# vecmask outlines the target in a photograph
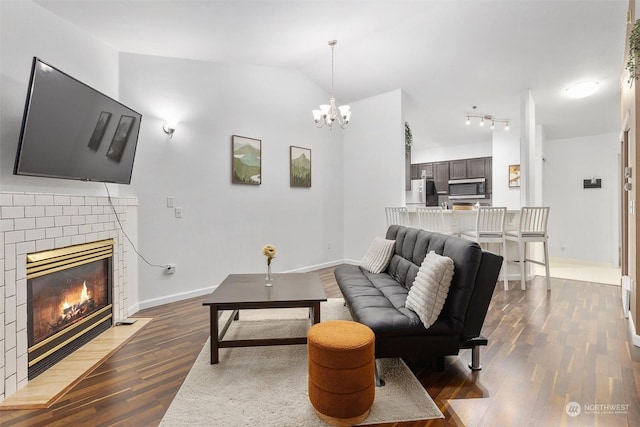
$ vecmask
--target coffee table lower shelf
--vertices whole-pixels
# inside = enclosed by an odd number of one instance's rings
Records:
[[[239,319],[239,308],[232,308],[232,314],[226,322],[224,326],[219,330],[219,319],[223,311],[214,304],[210,305],[211,364],[215,364],[219,363],[219,348],[226,348],[247,347],[258,346],[293,345],[307,344],[307,337],[262,338],[256,339],[228,340],[223,340],[226,333],[232,322]],[[309,307],[309,316],[313,324],[320,323],[320,301],[315,302],[282,306],[265,307],[264,305],[257,306],[249,305],[241,308],[249,309],[288,308]]]

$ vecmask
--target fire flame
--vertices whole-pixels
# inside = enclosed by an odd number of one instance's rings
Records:
[[[85,302],[85,301],[89,300],[88,292],[87,289],[86,285],[86,281],[83,281],[83,289],[81,295],[81,302]]]
[[[60,317],[63,319],[67,318],[75,314],[81,305],[89,300],[88,290],[86,285],[86,281],[83,281],[83,285],[82,290],[79,296],[79,301],[73,303],[69,303],[66,299],[62,305],[62,308]]]

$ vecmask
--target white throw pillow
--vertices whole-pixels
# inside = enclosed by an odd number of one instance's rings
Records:
[[[361,263],[362,268],[372,273],[377,274],[383,272],[386,268],[392,257],[394,252],[395,240],[387,240],[376,236],[370,245]]]
[[[437,319],[443,307],[450,287],[454,272],[454,263],[451,258],[439,255],[432,251],[428,253],[420,267],[415,280],[407,296],[405,307],[414,311],[419,317],[426,328],[429,328]]]

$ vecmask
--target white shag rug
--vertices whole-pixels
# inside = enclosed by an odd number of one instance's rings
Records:
[[[210,344],[208,340],[161,422],[162,427],[187,426],[327,426],[315,413],[308,397],[307,386],[307,349],[305,345],[234,348],[220,349],[220,363],[215,365],[210,364]],[[377,388],[374,402],[370,415],[361,425],[442,418],[442,414],[431,398],[401,359],[378,359],[377,363],[380,375],[386,382],[386,386]],[[297,309],[273,309],[240,311],[240,320],[232,324],[224,338],[229,339],[266,337],[305,336],[310,324],[307,308]],[[330,299],[321,305],[321,320],[350,319],[348,309],[343,306],[343,299]],[[222,325],[226,317],[219,320]]]

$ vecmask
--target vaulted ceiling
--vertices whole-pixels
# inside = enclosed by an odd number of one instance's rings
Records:
[[[107,43],[119,51],[227,63],[261,65],[296,69],[330,92],[330,51],[327,40],[338,39],[335,54],[335,95],[340,105],[399,88],[407,94],[407,118],[412,126],[416,147],[491,141],[491,131],[474,126],[464,126],[465,115],[476,104],[477,112],[511,120],[512,128],[519,126],[521,95],[529,89],[536,103],[536,121],[543,126],[547,139],[571,138],[620,131],[620,90],[628,0],[579,1],[499,0],[456,1],[241,1],[196,1],[38,0],[38,4]],[[585,80],[598,80],[600,88],[593,96],[581,99],[568,98],[563,91],[569,84]],[[353,110],[352,121],[358,120],[358,111]],[[309,111],[317,105],[300,105]]]

